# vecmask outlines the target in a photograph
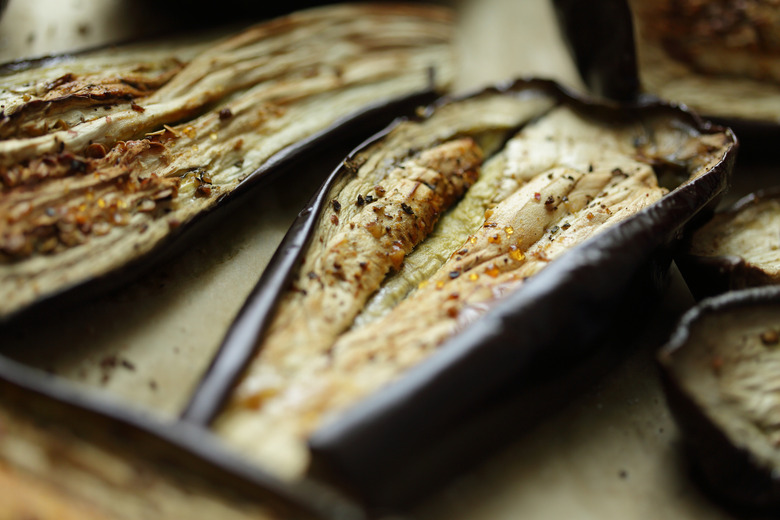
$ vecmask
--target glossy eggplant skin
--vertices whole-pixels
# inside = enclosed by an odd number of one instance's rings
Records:
[[[619,327],[613,320],[637,294],[646,303],[663,283],[672,250],[693,217],[712,210],[728,184],[738,144],[729,130],[730,146],[713,168],[681,186],[644,211],[611,228],[556,260],[476,323],[450,340],[432,357],[408,371],[401,380],[372,395],[309,437],[313,476],[338,483],[370,508],[396,508],[414,501],[490,450],[509,423],[527,426],[571,397],[571,391],[599,369],[597,363],[588,363],[599,355],[599,338]],[[317,221],[327,209],[329,187],[351,172],[350,165],[358,150],[335,172],[294,224],[224,341],[222,348],[185,414],[185,419],[206,424],[215,416],[252,354],[272,311],[300,261]],[[538,90],[593,118],[610,121],[662,113],[676,115],[703,133],[724,130],[702,122],[695,114],[668,105],[654,104],[633,107],[605,105],[574,95],[554,83],[542,80],[521,80],[488,91],[509,95]]]
[[[635,101],[640,90],[639,78],[637,69],[631,13],[627,3],[623,0],[606,0],[598,2],[592,2],[577,0],[553,0],[554,6],[567,44],[582,78],[593,94],[621,101]]]
[[[686,239],[687,245],[681,248],[680,253],[675,256],[675,260],[693,296],[697,299],[701,299],[717,295],[729,291],[775,284],[777,283],[770,274],[759,267],[751,264],[742,257],[737,255],[711,256],[696,255],[690,251],[691,236]],[[780,188],[775,187],[759,190],[743,197],[727,208],[720,210],[719,214],[734,217],[738,216],[740,212],[757,204],[762,201],[780,198]]]
[[[777,477],[777,469],[759,459],[746,446],[741,446],[726,434],[690,392],[686,390],[679,374],[675,369],[679,359],[686,351],[696,348],[691,336],[697,327],[704,319],[723,319],[732,313],[750,311],[754,309],[777,309],[780,304],[780,287],[760,287],[738,290],[703,300],[683,316],[669,341],[659,353],[658,360],[662,381],[668,404],[675,420],[680,428],[694,471],[694,475],[714,500],[730,508],[742,511],[769,513],[775,516],[780,510],[780,481]]]

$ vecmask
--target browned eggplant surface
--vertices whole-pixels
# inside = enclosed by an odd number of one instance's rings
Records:
[[[723,0],[704,2],[684,0],[655,0],[651,1],[629,0],[635,21],[637,58],[641,84],[645,91],[663,98],[681,102],[709,116],[776,122],[780,119],[780,8],[774,1],[756,0],[741,1]]]
[[[698,297],[709,296],[728,290],[780,283],[780,191],[768,189],[750,194],[737,201],[734,205],[719,212],[708,222],[692,235],[689,246],[678,259],[678,263],[693,293]]]
[[[37,301],[117,269],[146,254],[240,186],[254,181],[283,157],[279,154],[311,141],[370,108],[435,87],[443,88],[452,77],[451,14],[446,8],[365,4],[334,6],[304,11],[260,24],[224,39],[166,45],[142,45],[6,66],[0,98],[0,317],[7,317]]]
[[[780,391],[778,384],[780,371],[780,292],[776,286],[741,290],[705,300],[684,317],[676,334],[659,357],[665,373],[670,406],[692,451],[701,475],[717,497],[745,505],[778,509],[780,505],[780,482],[777,477],[780,466]]]
[[[334,422],[344,410],[392,382],[465,330],[558,257],[663,198],[670,187],[696,178],[721,164],[734,144],[731,134],[718,130],[703,132],[676,119],[678,113],[661,111],[645,117],[596,117],[575,104],[561,103],[561,93],[548,89],[528,87],[505,91],[492,90],[438,107],[425,118],[402,122],[381,139],[353,156],[329,187],[300,266],[295,271],[261,343],[260,350],[214,426],[219,435],[270,470],[285,477],[299,477],[308,466],[307,436],[322,425]],[[681,175],[669,186],[660,186],[657,173],[667,172],[672,163]]]

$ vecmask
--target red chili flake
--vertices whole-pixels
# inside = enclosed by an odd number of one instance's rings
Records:
[[[384,196],[386,192],[385,188],[381,186],[376,186],[374,189],[375,192],[378,198],[379,197],[380,198]]]
[[[330,220],[332,224],[337,225],[339,222],[338,216],[334,214],[332,216],[331,214]]]
[[[131,102],[131,109],[134,111],[142,113],[146,110],[141,106],[135,103],[136,102]]]
[[[533,196],[534,200],[538,202],[541,201],[541,193],[537,192],[535,192]]]
[[[777,331],[773,330],[769,330],[764,332],[760,336],[761,341],[765,345],[777,345],[780,341],[780,336]]]
[[[334,199],[331,202],[333,209],[336,213],[340,212],[341,208],[341,205],[338,200]]]

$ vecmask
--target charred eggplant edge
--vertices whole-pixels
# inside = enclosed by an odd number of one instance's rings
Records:
[[[729,291],[753,287],[757,287],[771,284],[771,278],[761,269],[746,262],[742,257],[734,255],[710,256],[695,255],[687,252],[687,243],[692,239],[692,235],[686,239],[686,246],[682,248],[680,253],[675,256],[675,260],[692,295],[698,300],[717,295]],[[725,214],[736,215],[743,209],[768,198],[780,199],[780,186],[758,190],[742,197],[729,207],[721,211]]]
[[[576,309],[570,294],[555,290],[561,284],[583,287],[577,292],[584,309],[607,283],[619,288],[614,270],[605,278],[604,269],[591,258],[592,254],[627,260],[622,263],[621,283],[634,282],[641,267],[653,271],[650,278],[662,278],[672,256],[656,262],[651,257],[654,251],[666,249],[681,238],[684,224],[701,210],[712,211],[727,186],[737,147],[736,139],[729,130],[706,123],[685,108],[663,103],[642,103],[627,111],[626,105],[598,103],[548,80],[526,79],[499,85],[463,96],[439,100],[418,117],[428,117],[440,105],[491,92],[510,95],[526,90],[538,90],[595,117],[620,118],[630,114],[667,112],[677,114],[701,132],[727,131],[733,143],[715,168],[670,193],[654,206],[610,230],[557,260],[523,289],[465,333],[449,342],[446,348],[407,373],[400,384],[391,385],[348,411],[333,425],[318,430],[310,437],[314,474],[343,484],[344,488],[372,507],[405,502],[442,478],[447,459],[456,455],[456,446],[428,437],[425,445],[403,426],[425,419],[427,426],[438,432],[462,429],[463,409],[476,414],[475,404],[490,402],[485,398],[517,373],[516,364],[526,368],[527,353],[497,352],[485,345],[499,345],[515,331],[517,315],[526,314],[529,334],[550,344],[557,332],[548,330],[557,305]],[[392,130],[392,126],[368,140],[335,170],[292,226],[230,330],[212,364],[183,414],[184,420],[206,425],[215,417],[254,354],[256,341],[270,321],[270,315],[301,259],[334,181],[348,173],[350,159]],[[592,317],[577,316],[578,342],[597,337],[604,327],[591,327]],[[473,382],[474,374],[489,374],[492,380],[475,392]],[[601,315],[619,307],[616,295],[595,313]],[[390,447],[396,442],[411,448],[414,453],[397,454]],[[534,363],[556,364],[553,359],[533,359]],[[631,249],[625,247],[625,240],[636,237]],[[456,440],[457,449],[469,443]],[[450,402],[450,408],[442,409],[441,402]],[[587,356],[580,352],[574,357],[580,360]],[[548,305],[539,305],[540,299],[546,299]]]
[[[771,468],[761,465],[749,452],[733,444],[726,435],[709,417],[682,386],[672,370],[676,354],[686,347],[693,327],[707,315],[723,313],[736,309],[780,304],[780,287],[760,287],[740,290],[705,299],[686,313],[681,319],[667,344],[659,351],[657,360],[667,403],[674,419],[681,431],[687,454],[692,465],[693,475],[712,500],[732,509],[740,511],[780,512],[780,479],[773,473]]]

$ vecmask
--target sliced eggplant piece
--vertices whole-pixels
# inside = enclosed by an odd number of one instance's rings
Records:
[[[780,6],[770,0],[717,0],[706,2],[691,0],[609,0],[597,4],[581,0],[555,0],[560,21],[584,80],[592,91],[613,99],[627,100],[650,96],[685,104],[707,117],[734,127],[738,135],[750,138],[751,151],[759,152],[758,141],[764,143],[768,134],[775,138],[779,135],[780,105],[780,55],[777,51],[780,40]]]
[[[682,102],[706,115],[777,123],[780,118],[780,46],[780,6],[771,1],[753,0],[749,2],[722,0],[707,3],[685,0],[670,2],[665,0],[651,1],[632,1],[630,5],[634,14],[638,65],[641,83],[645,91],[666,99]]]
[[[731,206],[715,214],[711,220],[693,233],[686,248],[676,259],[688,285],[695,297],[702,298],[715,295],[725,291],[765,285],[780,284],[780,189],[775,188],[758,191],[741,198]]]
[[[716,499],[734,505],[780,511],[780,387],[777,382],[780,368],[780,287],[764,287],[739,290],[703,301],[684,316],[672,338],[659,355],[668,402],[689,449],[697,474]]]
[[[331,177],[291,229],[227,337],[218,356],[184,415],[187,420],[208,424],[231,445],[279,476],[295,480],[305,474],[311,459],[307,441],[316,453],[315,466],[326,467],[368,500],[391,500],[441,478],[444,465],[424,461],[447,443],[442,441],[467,423],[475,403],[486,402],[516,377],[526,377],[555,359],[581,360],[594,350],[593,339],[609,325],[609,317],[638,279],[646,277],[654,261],[659,262],[651,278],[668,267],[668,250],[692,216],[714,205],[726,185],[737,145],[730,131],[704,124],[689,113],[663,105],[628,108],[604,106],[574,97],[552,83],[535,79],[440,103],[420,117],[402,121],[355,152]],[[557,327],[556,316],[576,316],[570,327]],[[222,406],[237,376],[241,381]],[[658,172],[672,185],[661,187]],[[677,177],[668,176],[671,161]],[[378,497],[393,486],[390,496]]]
[[[97,278],[109,279],[109,273],[166,249],[166,244],[199,216],[226,202],[227,198],[279,170],[282,165],[349,122],[374,116],[374,124],[385,125],[398,110],[397,101],[445,87],[452,77],[452,16],[447,8],[364,4],[332,6],[304,11],[260,24],[226,38],[205,42],[99,51],[5,67],[0,125],[0,318],[7,318],[29,306]]]

